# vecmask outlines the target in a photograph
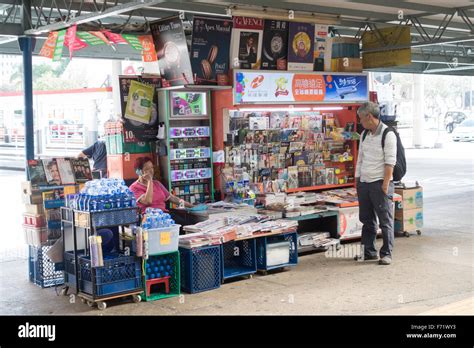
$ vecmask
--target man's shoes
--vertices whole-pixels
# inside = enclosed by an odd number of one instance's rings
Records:
[[[382,257],[379,261],[379,265],[390,265],[392,263],[392,259],[388,256],[386,256]]]
[[[371,256],[365,255],[364,256],[358,255],[359,256],[355,256],[354,259],[356,261],[363,261],[378,260],[378,256],[376,255]]]

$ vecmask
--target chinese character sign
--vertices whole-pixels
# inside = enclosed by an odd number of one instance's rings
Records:
[[[320,102],[335,103],[362,102],[368,100],[368,93],[367,74],[362,74],[345,75],[336,73],[330,75],[322,73],[272,73],[241,71],[236,71],[234,81],[234,104],[259,103],[305,103]]]

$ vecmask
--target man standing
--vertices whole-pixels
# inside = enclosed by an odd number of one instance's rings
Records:
[[[358,109],[357,113],[364,130],[361,136],[355,177],[356,177],[359,206],[359,219],[363,225],[362,232],[362,242],[364,254],[359,257],[365,260],[377,260],[378,256],[375,243],[377,231],[377,216],[381,227],[383,238],[383,245],[380,251],[379,265],[391,265],[394,236],[393,206],[392,199],[394,191],[393,176],[393,169],[396,163],[397,149],[397,142],[396,135],[391,131],[386,134],[384,148],[382,144],[382,136],[387,126],[379,120],[380,108],[376,103],[366,102]]]
[[[82,151],[77,157],[83,158],[87,157],[88,158],[92,158],[94,162],[93,165],[93,171],[98,172],[101,178],[107,177],[107,152],[106,148],[105,141],[101,140],[97,140],[94,144],[87,148]]]

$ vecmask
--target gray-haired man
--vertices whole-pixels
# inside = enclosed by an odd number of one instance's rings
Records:
[[[379,264],[386,265],[391,265],[394,236],[393,206],[392,199],[394,191],[394,186],[392,181],[393,169],[396,162],[397,146],[396,135],[392,132],[387,132],[385,140],[385,144],[382,148],[382,135],[387,126],[379,120],[380,110],[378,105],[371,102],[366,102],[358,109],[357,114],[366,133],[365,139],[361,137],[355,177],[356,177],[359,206],[359,218],[363,225],[362,232],[362,244],[364,248],[364,255],[360,255],[365,260],[378,260],[375,242],[377,231],[377,223],[376,216],[378,217],[383,237],[383,245],[380,251],[380,257]]]

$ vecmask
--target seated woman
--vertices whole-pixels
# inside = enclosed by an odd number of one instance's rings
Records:
[[[156,180],[153,180],[154,172],[154,166],[152,160],[148,157],[141,157],[136,159],[134,168],[139,177],[130,187],[130,189],[135,195],[138,207],[141,209],[141,214],[145,213],[146,208],[158,208],[167,213],[166,202],[169,201],[178,205],[182,204],[183,202],[185,207],[192,207],[193,205],[169,193],[162,183]],[[177,224],[183,224],[179,217],[170,212],[170,214]]]

